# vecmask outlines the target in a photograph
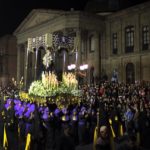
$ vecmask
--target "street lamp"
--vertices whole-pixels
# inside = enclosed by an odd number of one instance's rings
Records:
[[[80,70],[83,71],[88,69],[88,64],[85,64],[80,66]]]
[[[71,64],[69,65],[68,65],[67,69],[68,67],[68,71],[75,71],[76,74],[77,72],[78,81],[79,79],[79,84],[84,82],[84,77],[87,83],[87,76],[88,64],[84,64],[80,66],[79,67],[79,71],[77,68],[75,64]]]
[[[70,71],[75,69],[76,67],[76,65],[74,64],[72,64],[68,66],[68,70]]]

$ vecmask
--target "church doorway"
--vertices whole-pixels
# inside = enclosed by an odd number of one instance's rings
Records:
[[[126,83],[132,84],[130,83],[135,83],[135,68],[133,63],[128,63],[126,66]]]

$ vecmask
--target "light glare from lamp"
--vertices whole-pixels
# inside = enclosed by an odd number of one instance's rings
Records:
[[[88,64],[85,64],[84,67],[84,69],[88,69]]]
[[[68,69],[69,70],[71,70],[71,66],[69,64]]]
[[[88,69],[88,64],[87,64],[80,66],[80,70],[84,70]]]
[[[72,64],[68,66],[68,70],[72,70],[76,68],[76,65],[74,64]]]
[[[75,64],[71,64],[71,68],[74,69],[76,68],[76,65]]]
[[[84,66],[82,66],[84,65],[80,66],[80,70],[84,70]]]

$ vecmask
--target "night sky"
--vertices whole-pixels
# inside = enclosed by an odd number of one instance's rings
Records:
[[[12,34],[15,30],[25,18],[29,13],[32,9],[37,8],[57,9],[68,10],[71,8],[73,8],[76,10],[83,10],[88,0],[0,0],[0,20],[1,18],[0,27],[0,36],[2,36],[6,34]],[[130,5],[134,5],[134,4],[143,2],[149,0],[131,0],[130,1]],[[95,0],[98,1],[104,1],[102,0]],[[125,0],[128,1],[129,0]]]

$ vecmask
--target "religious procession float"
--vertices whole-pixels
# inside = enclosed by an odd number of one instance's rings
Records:
[[[78,82],[76,78],[75,74],[71,73],[66,73],[66,72],[62,74],[62,80],[61,82],[57,80],[57,77],[54,72],[50,72],[43,72],[41,78],[41,80],[37,80],[32,82],[28,90],[28,92],[21,91],[19,92],[19,96],[21,100],[26,102],[29,101],[32,103],[35,102],[38,104],[47,103],[45,102],[52,103],[56,103],[58,107],[62,107],[70,104],[77,103],[79,101],[81,94],[80,90],[78,90]]]

